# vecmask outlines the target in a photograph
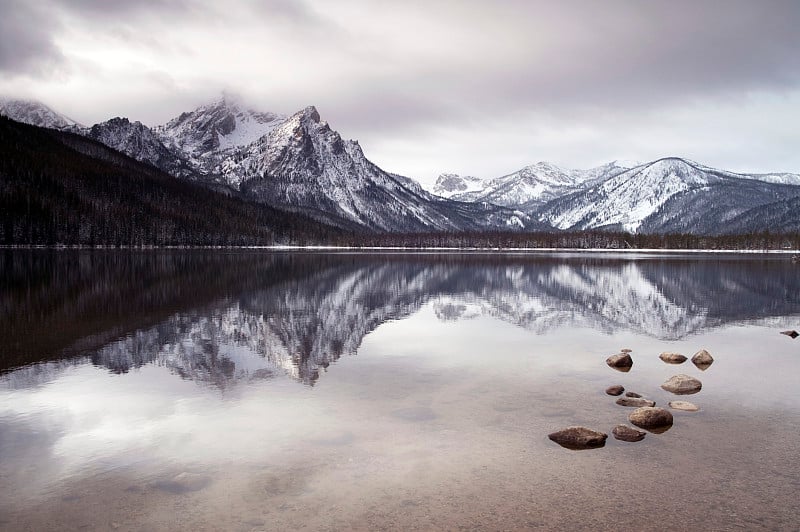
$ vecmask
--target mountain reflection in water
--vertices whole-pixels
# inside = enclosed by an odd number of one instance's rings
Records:
[[[95,252],[87,251],[6,251],[0,258],[0,370],[11,387],[26,387],[48,380],[63,368],[89,362],[120,374],[149,363],[164,366],[177,375],[224,389],[238,382],[285,374],[312,386],[325,368],[342,356],[355,354],[365,336],[383,323],[408,317],[430,302],[439,320],[458,320],[487,315],[541,334],[558,328],[587,327],[606,333],[629,331],[669,341],[731,323],[800,314],[800,277],[791,261],[776,256],[675,256],[560,254],[380,254],[189,251]]]

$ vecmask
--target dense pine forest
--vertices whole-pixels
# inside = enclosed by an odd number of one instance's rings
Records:
[[[514,232],[379,234],[335,227],[298,213],[287,212],[242,198],[230,189],[215,189],[175,178],[151,166],[134,160],[99,143],[74,134],[26,125],[0,116],[0,246],[109,246],[113,247],[321,245],[367,247],[535,248],[672,249],[752,249],[757,250],[800,249],[800,234],[762,233],[737,235],[705,236],[686,234],[633,234],[595,230],[578,232]]]

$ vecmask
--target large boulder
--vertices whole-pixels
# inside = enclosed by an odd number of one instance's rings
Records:
[[[687,357],[683,355],[678,353],[666,352],[662,352],[659,356],[660,359],[665,362],[671,364],[680,364],[684,363],[687,359]]]
[[[636,442],[644,439],[646,432],[630,427],[627,425],[621,424],[614,427],[612,433],[615,439],[628,442]]]
[[[672,377],[662,384],[661,388],[672,393],[679,395],[687,395],[696,393],[700,391],[702,387],[701,381],[685,374],[680,374]]]
[[[638,427],[655,432],[663,432],[672,426],[673,422],[673,416],[668,410],[658,407],[642,407],[635,410],[629,414],[629,421]]]
[[[620,371],[626,372],[630,370],[633,364],[631,356],[627,353],[619,353],[621,354],[612,355],[606,359],[606,363],[611,367]]]
[[[624,387],[621,385],[615,385],[608,387],[605,391],[606,394],[613,396],[617,396],[621,395],[624,391]]]
[[[692,360],[693,364],[700,369],[704,371],[711,365],[714,361],[713,357],[709,353],[709,352],[704,349],[699,351],[693,355]]]
[[[607,434],[584,427],[580,426],[571,426],[548,435],[549,439],[568,449],[579,450],[603,447],[608,436]]]
[[[655,406],[655,401],[654,401],[639,397],[629,397],[621,397],[617,399],[616,404],[627,407],[636,407]]]

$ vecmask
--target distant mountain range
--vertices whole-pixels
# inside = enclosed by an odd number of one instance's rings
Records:
[[[711,168],[676,156],[645,163],[616,161],[588,170],[565,169],[542,161],[505,176],[487,179],[443,173],[429,191],[410,178],[387,172],[367,159],[357,141],[345,140],[310,106],[290,116],[254,110],[227,96],[152,128],[126,118],[115,118],[87,128],[36,101],[0,100],[0,114],[25,123],[84,135],[173,176],[285,211],[296,212],[340,228],[386,232],[581,230],[592,229],[649,233],[723,234],[762,231],[800,231],[800,214],[796,214],[800,196],[800,174],[742,174]]]

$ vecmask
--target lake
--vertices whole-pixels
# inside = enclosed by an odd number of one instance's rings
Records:
[[[557,253],[339,253],[228,251],[2,251],[0,259],[0,530],[217,530],[532,529],[795,530],[800,528],[800,342],[779,332],[800,327],[800,267],[781,255]],[[696,412],[673,411],[673,427],[634,443],[617,441],[610,431],[635,409],[617,405],[604,390],[617,383],[665,407],[673,399],[689,400],[701,408]],[[573,451],[548,440],[549,432],[578,424],[610,434],[603,448]],[[676,373],[702,380],[701,392],[677,397],[659,386]],[[671,366],[658,358],[663,351],[691,356],[703,348],[715,359],[704,372],[690,362]],[[627,374],[608,367],[605,359],[628,348],[635,364]]]

